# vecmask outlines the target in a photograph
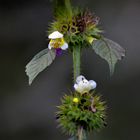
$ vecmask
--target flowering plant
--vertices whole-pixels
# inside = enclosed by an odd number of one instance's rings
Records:
[[[58,112],[56,113],[56,117],[59,124],[63,131],[72,136],[72,139],[77,140],[83,140],[87,139],[87,134],[94,130],[99,130],[106,125],[106,105],[104,101],[103,102],[101,98],[95,91],[97,84],[93,79],[88,81],[85,77],[81,75],[81,54],[83,49],[91,48],[94,52],[107,61],[109,65],[111,75],[113,74],[115,65],[119,59],[120,61],[124,55],[125,57],[125,51],[120,45],[113,41],[104,37],[101,30],[98,26],[100,19],[88,9],[84,9],[76,8],[71,6],[70,0],[55,0],[55,11],[54,13],[55,17],[54,21],[50,24],[48,33],[49,33],[48,37],[50,41],[47,48],[43,50],[36,55],[34,57],[26,66],[26,72],[29,78],[29,84],[31,84],[37,75],[51,64],[56,57],[56,56],[61,55],[63,51],[68,50],[68,52],[72,54],[73,60],[74,87],[74,91],[71,91],[70,95],[65,95],[60,106],[58,106]]]

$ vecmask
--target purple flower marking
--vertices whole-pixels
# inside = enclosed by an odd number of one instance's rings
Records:
[[[57,48],[56,51],[56,56],[58,56],[62,55],[62,49],[61,48]]]

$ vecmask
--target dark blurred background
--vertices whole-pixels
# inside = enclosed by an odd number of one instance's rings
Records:
[[[63,95],[65,93],[69,94],[69,91],[72,87],[72,59],[70,54],[65,53],[56,59],[53,64],[39,75],[35,80],[31,86],[28,86],[28,79],[25,73],[25,67],[32,57],[41,50],[46,48],[48,43],[46,32],[48,25],[53,19],[53,4],[48,0],[26,0],[22,1],[16,0],[9,1],[5,0],[0,2],[0,140],[65,140],[69,138],[62,134],[58,128],[55,119],[56,105],[60,105],[60,99]],[[73,0],[73,4],[83,7],[88,7],[93,11],[101,18],[100,25],[105,31],[104,35],[109,38],[117,42],[126,49],[126,57],[122,61],[117,63],[114,75],[110,79],[109,74],[109,69],[107,63],[90,50],[83,53],[82,62],[83,60],[82,73],[89,79],[94,79],[98,84],[97,90],[103,95],[103,99],[107,101],[108,107],[107,114],[108,112],[108,126],[100,132],[91,134],[89,140],[131,140],[133,139],[140,140],[140,89],[139,91],[140,83],[140,15],[140,1],[138,0]]]

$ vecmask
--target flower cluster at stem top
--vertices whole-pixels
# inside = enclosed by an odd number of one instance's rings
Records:
[[[49,31],[49,34],[54,32],[57,31],[58,31],[64,35],[66,41],[69,45],[69,49],[72,53],[73,49],[73,47],[78,47],[82,48],[91,47],[92,43],[101,36],[100,33],[102,32],[97,26],[99,22],[100,18],[98,17],[93,13],[89,10],[88,9],[72,8],[72,15],[70,16],[66,13],[68,12],[58,12],[57,15],[54,20],[51,24],[48,33]]]

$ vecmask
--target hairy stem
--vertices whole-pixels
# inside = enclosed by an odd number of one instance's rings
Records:
[[[58,14],[56,13],[59,13],[61,11],[66,12],[69,18],[72,18],[72,13],[71,0],[54,0],[54,15],[57,17]],[[78,46],[74,46],[73,49],[73,70],[74,84],[76,80],[76,79],[80,74],[81,57],[81,48]],[[86,138],[85,132],[83,128],[83,126],[79,126],[78,130],[77,131],[77,136],[76,134],[74,138],[78,139],[79,140],[85,140]]]
[[[77,77],[78,76],[80,75],[80,71],[81,59],[81,48],[78,46],[74,46],[73,49],[73,70],[74,82],[74,84]],[[86,140],[86,137],[85,132],[83,128],[83,126],[79,126],[77,132],[77,137],[76,135],[77,139],[78,140]]]
[[[72,13],[71,0],[54,0],[54,12],[55,16],[57,16],[57,12],[64,11],[66,12],[69,17],[72,17]]]
[[[72,13],[71,0],[65,0],[65,5],[67,10],[67,14],[68,13],[70,17],[72,17]]]
[[[78,140],[83,140],[83,127],[80,126],[78,129]]]
[[[80,71],[81,57],[81,48],[77,46],[74,46],[73,49],[73,69],[74,83],[76,79],[76,77],[80,75]]]

